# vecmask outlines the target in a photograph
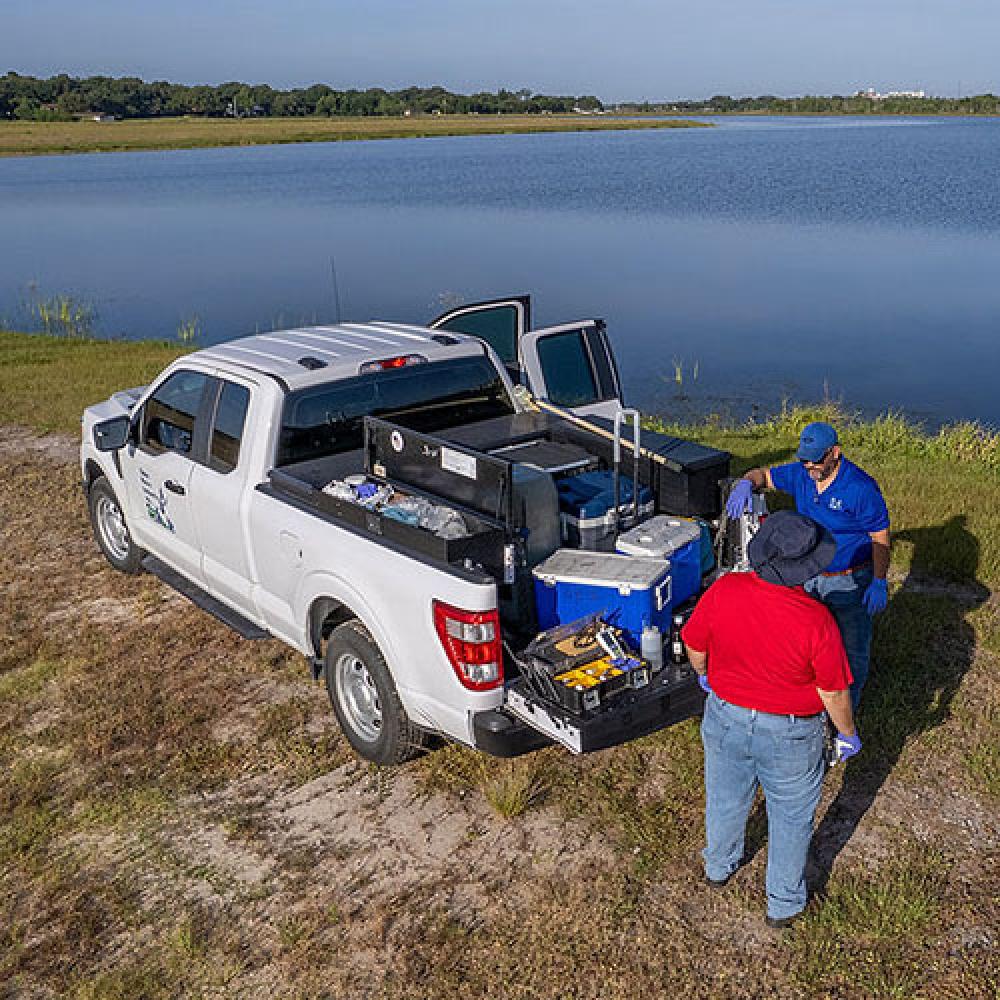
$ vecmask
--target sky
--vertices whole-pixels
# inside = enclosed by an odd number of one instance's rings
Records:
[[[548,94],[594,94],[606,101],[699,98],[715,95],[852,93],[870,85],[880,90],[915,89],[946,95],[1000,91],[1000,2],[993,0],[603,0],[275,0],[0,0],[0,70],[45,77],[56,73],[126,75],[184,83],[257,82],[285,88],[320,82],[339,88],[442,86],[457,92],[526,88]]]

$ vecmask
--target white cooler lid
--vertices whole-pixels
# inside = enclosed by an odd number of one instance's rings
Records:
[[[622,552],[637,556],[665,557],[693,541],[700,538],[701,532],[700,526],[694,521],[663,515],[658,515],[620,535],[615,546]]]
[[[533,575],[542,582],[549,583],[563,582],[617,588],[624,586],[640,590],[650,588],[658,584],[670,570],[669,560],[565,548],[558,550],[551,556],[533,569]]]

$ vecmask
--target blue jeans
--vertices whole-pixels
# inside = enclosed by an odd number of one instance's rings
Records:
[[[768,915],[775,918],[794,916],[806,906],[805,866],[824,774],[824,741],[825,715],[802,717],[769,714],[732,705],[711,693],[706,702],[701,730],[705,756],[706,846],[703,852],[707,877],[723,881],[739,867],[743,858],[746,821],[758,785],[764,790],[768,819],[768,853],[766,883]]]
[[[852,707],[857,710],[863,688],[869,674],[872,631],[872,620],[863,603],[863,597],[873,578],[872,568],[868,566],[856,570],[850,574],[829,577],[821,575],[811,578],[805,585],[806,592],[822,601],[832,612],[840,631],[853,677],[851,688]]]

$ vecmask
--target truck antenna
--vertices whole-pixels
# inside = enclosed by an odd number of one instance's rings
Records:
[[[335,321],[338,325],[341,321],[341,306],[338,281],[334,255],[331,254],[330,259],[331,273],[334,299],[335,313]]]

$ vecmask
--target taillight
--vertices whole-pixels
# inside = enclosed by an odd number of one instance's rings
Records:
[[[491,690],[503,684],[502,652],[498,611],[494,609],[482,612],[472,612],[454,607],[439,601],[433,601],[434,625],[448,659],[463,686],[474,691]]]
[[[400,356],[363,363],[359,368],[359,374],[363,374],[399,368],[417,364],[426,363],[427,359],[421,355],[415,354]]]

